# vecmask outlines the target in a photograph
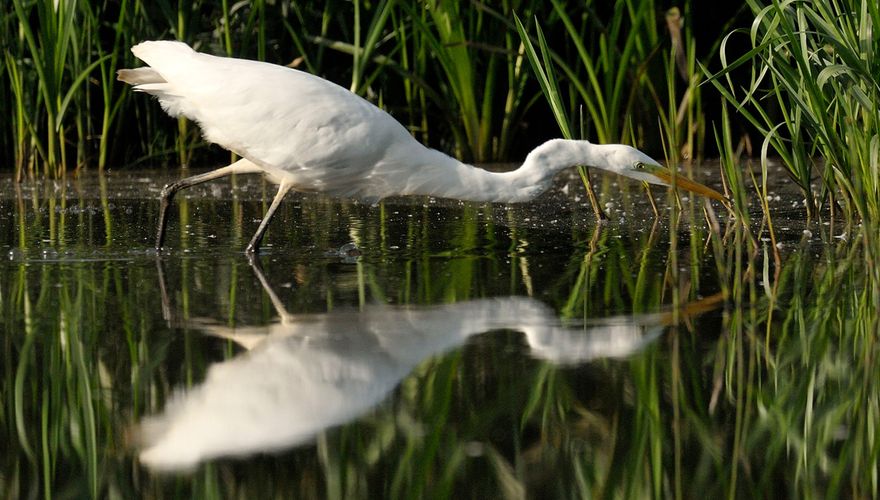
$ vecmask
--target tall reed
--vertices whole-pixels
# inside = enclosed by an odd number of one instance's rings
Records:
[[[78,12],[76,0],[40,1],[27,5],[21,0],[13,0],[13,6],[23,40],[22,54],[28,54],[36,77],[33,81],[38,88],[32,102],[40,104],[30,114],[29,123],[35,147],[43,162],[43,174],[48,177],[60,177],[68,167],[66,140],[70,123],[65,121],[65,116],[77,95],[80,86],[93,70],[104,58],[93,61],[83,60],[80,56],[89,52],[83,48],[84,39],[77,20]],[[32,15],[37,19],[36,31],[30,24]],[[28,102],[26,97],[17,98],[17,103],[24,104]],[[76,128],[81,129],[83,125],[80,116]],[[78,141],[78,150],[82,149],[81,141]],[[83,138],[81,132],[76,139]]]
[[[648,81],[644,68],[656,51],[658,40],[658,33],[653,0],[631,0],[615,3],[610,19],[600,19],[593,9],[592,2],[588,2],[579,24],[575,24],[569,13],[570,9],[560,0],[552,0],[554,12],[559,17],[568,35],[568,41],[574,46],[578,65],[573,67],[571,63],[556,56],[556,62],[568,78],[567,82],[587,110],[589,118],[588,131],[593,131],[600,143],[625,141],[625,129],[640,96],[637,90]],[[586,43],[583,34],[588,34]]]
[[[815,215],[819,206],[842,203],[860,218],[875,223],[880,215],[880,121],[880,41],[875,32],[880,23],[880,6],[869,0],[835,0],[827,3],[748,0],[755,17],[750,29],[735,31],[728,35],[721,47],[722,70],[712,75],[711,83],[739,112],[767,138],[773,153],[779,156],[806,198],[808,214]],[[726,46],[730,37],[748,35],[752,49],[734,61],[728,61]],[[749,72],[744,87],[734,76],[740,68]],[[815,173],[819,178],[819,192],[814,192],[812,182]],[[874,236],[866,236],[874,247]]]
[[[559,86],[551,60],[551,54],[540,26],[536,24],[536,32],[541,55],[539,57],[525,28],[519,18],[515,17],[516,25],[526,53],[533,70],[536,74],[541,89],[548,102],[558,126],[564,138],[569,139],[574,139],[571,125],[567,115],[566,109],[562,102]],[[595,193],[589,173],[585,166],[579,166],[578,170],[587,192],[592,208],[597,219],[602,220],[607,218],[602,209],[598,198]]]

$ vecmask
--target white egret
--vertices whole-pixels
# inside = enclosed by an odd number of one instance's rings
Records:
[[[174,182],[163,188],[156,246],[162,248],[170,201],[178,190],[234,173],[261,173],[280,187],[246,250],[249,254],[257,250],[270,219],[288,190],[313,191],[372,201],[396,195],[423,195],[481,202],[526,202],[545,191],[558,171],[581,164],[653,184],[677,186],[718,200],[726,200],[719,192],[673,173],[642,152],[628,145],[597,145],[584,140],[553,139],[535,148],[517,170],[497,174],[464,163],[418,143],[398,121],[369,102],[332,82],[291,68],[256,61],[213,56],[196,52],[185,43],[170,41],[147,41],[132,47],[133,54],[150,66],[118,71],[118,79],[134,86],[135,90],[155,95],[166,112],[174,117],[182,115],[199,123],[205,139],[237,154],[241,159],[223,168]]]

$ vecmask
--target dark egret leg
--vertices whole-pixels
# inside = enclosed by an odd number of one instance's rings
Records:
[[[244,174],[255,173],[263,173],[262,169],[248,160],[243,158],[234,163],[225,167],[209,172],[185,178],[169,184],[164,187],[161,193],[159,221],[156,242],[156,249],[160,250],[163,244],[168,215],[168,209],[173,198],[178,191],[201,183],[225,176],[238,173]]]
[[[282,182],[279,186],[279,189],[274,199],[263,218],[260,225],[246,249],[246,253],[249,255],[253,255],[258,249],[264,233],[271,218],[274,214],[287,192],[292,188],[291,184]]]

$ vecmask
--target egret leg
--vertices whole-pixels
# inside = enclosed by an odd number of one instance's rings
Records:
[[[279,189],[256,232],[247,247],[245,252],[249,255],[253,255],[258,249],[265,231],[271,218],[274,214],[287,192],[291,189],[292,185],[288,183],[283,182],[279,185]]]
[[[169,184],[164,187],[161,193],[159,220],[156,242],[156,249],[160,250],[163,245],[168,216],[168,209],[173,198],[178,191],[201,183],[225,176],[237,173],[245,174],[250,173],[263,173],[262,169],[253,163],[243,158],[225,167],[209,172],[185,178]]]

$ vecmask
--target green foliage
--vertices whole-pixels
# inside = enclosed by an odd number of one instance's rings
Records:
[[[546,51],[560,68],[561,86],[571,90],[563,102],[569,117],[584,103],[588,113],[587,130],[596,132],[600,141],[625,139],[635,131],[656,129],[652,92],[661,62],[656,48],[664,43],[655,6],[651,0],[623,2],[601,19],[591,2],[566,12],[561,5],[522,0],[495,5],[438,0],[426,3],[398,0],[341,2],[333,1],[320,5],[280,2],[211,3],[199,1],[61,1],[55,10],[52,1],[16,0],[0,10],[0,17],[9,33],[19,33],[1,41],[7,70],[0,80],[0,95],[7,96],[13,121],[0,131],[8,164],[29,175],[59,176],[73,168],[165,161],[184,165],[205,160],[196,128],[181,120],[175,129],[158,108],[132,94],[114,79],[116,69],[138,64],[127,50],[140,40],[177,38],[205,51],[298,66],[336,81],[350,80],[350,88],[395,113],[422,140],[470,160],[484,161],[508,159],[530,122],[543,120],[544,107],[535,107],[539,93],[525,64],[525,47],[513,21],[516,12],[525,20],[536,16],[556,31]],[[570,65],[559,54],[573,51],[582,63]],[[558,47],[554,47],[560,34],[568,34]]]
[[[696,71],[696,45],[690,26],[691,20],[676,7],[668,10],[662,20],[666,23],[669,41],[663,40],[657,27],[662,23],[660,13],[652,0],[632,0],[615,3],[610,15],[604,19],[599,17],[592,2],[586,2],[582,12],[571,9],[568,5],[554,0],[551,23],[562,24],[566,38],[553,50],[549,47],[540,24],[536,21],[535,32],[540,51],[540,58],[526,29],[517,17],[517,28],[540,86],[564,137],[573,138],[571,117],[580,114],[581,137],[603,143],[623,142],[644,148],[661,142],[668,163],[678,164],[680,160],[692,160],[702,148],[704,122],[699,85],[701,80]],[[603,218],[586,170],[581,169],[581,175],[598,217]],[[683,92],[678,87],[680,78],[686,83]],[[583,109],[587,109],[587,121],[583,115]],[[557,71],[565,78],[557,78]],[[572,54],[563,58],[562,53]]]
[[[539,57],[525,28],[519,18],[515,16],[516,26],[526,54],[538,80],[541,89],[549,104],[554,117],[563,137],[567,139],[574,138],[566,110],[562,103],[559,86],[553,66],[550,62],[551,56],[546,40],[540,26],[536,24],[536,33],[541,53]],[[605,215],[601,208],[585,166],[580,166],[579,172],[588,194],[593,209],[597,219],[606,219]]]
[[[21,34],[20,39],[15,42],[22,55],[26,55],[36,76],[36,91],[26,96],[22,77],[9,72],[17,106],[27,105],[27,109],[16,111],[16,115],[24,117],[30,130],[29,138],[34,141],[34,148],[40,153],[45,177],[60,177],[68,166],[65,143],[70,120],[65,123],[65,114],[84,80],[101,61],[83,61],[81,55],[90,53],[82,47],[86,40],[76,19],[81,13],[75,0],[58,2],[56,6],[54,1],[38,1],[27,6],[22,0],[14,0],[12,4]],[[19,152],[26,140],[17,126],[15,133]],[[74,126],[81,126],[82,115],[73,118]],[[30,17],[36,17],[36,26],[31,26]],[[19,165],[24,164],[24,158],[16,159]],[[6,57],[10,66],[17,63]]]
[[[645,70],[658,49],[657,9],[652,0],[635,0],[616,2],[612,15],[609,20],[598,19],[593,10],[592,2],[588,2],[578,25],[570,18],[568,6],[557,0],[553,0],[554,13],[559,17],[578,56],[576,68],[571,68],[570,63],[557,58],[561,67],[568,77],[571,86],[587,109],[590,118],[589,127],[594,129],[598,142],[605,143],[626,141],[626,120],[632,117],[637,100],[647,96],[647,92],[637,92],[643,85],[651,85],[651,77]],[[585,45],[584,38],[589,40],[590,46]]]
[[[756,16],[750,29],[736,31],[728,35],[721,47],[722,70],[711,77],[712,84],[765,138],[764,157],[770,150],[782,159],[792,179],[801,189],[808,202],[808,212],[813,215],[822,204],[842,202],[845,208],[865,220],[880,222],[880,105],[880,37],[875,33],[880,21],[880,8],[872,0],[835,0],[830,2],[772,1],[768,3],[751,0],[748,4]],[[726,48],[729,37],[747,34],[753,48],[733,61],[728,61]],[[747,70],[749,77],[743,81],[732,75],[739,70]],[[818,174],[820,191],[814,192],[812,183],[814,174]]]
[[[209,52],[294,64],[337,81],[349,76],[352,90],[367,96],[393,112],[402,105],[412,130],[468,159],[487,160],[506,158],[520,129],[518,122],[529,101],[523,99],[528,75],[522,66],[523,55],[508,19],[514,8],[532,9],[525,4],[503,5],[500,11],[439,1],[424,7],[418,2],[328,2],[322,6],[285,2],[212,3],[197,1],[60,1],[56,10],[53,1],[17,0],[0,8],[4,32],[19,34],[3,38],[4,71],[0,73],[0,95],[8,97],[11,123],[0,131],[1,143],[10,145],[0,157],[21,175],[58,177],[74,167],[121,165],[134,162],[169,160],[174,151],[178,165],[190,164],[201,144],[196,128],[182,119],[174,130],[158,108],[135,97],[115,79],[115,70],[138,64],[127,50],[140,40],[177,38]],[[351,60],[328,53],[327,48],[350,55]],[[428,115],[443,117],[429,123]],[[440,132],[429,135],[429,128]]]

